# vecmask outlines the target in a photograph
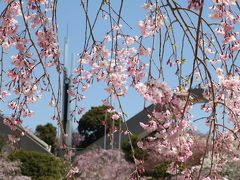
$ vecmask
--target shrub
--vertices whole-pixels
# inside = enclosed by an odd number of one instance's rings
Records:
[[[139,140],[138,136],[134,135],[132,137],[131,135],[131,140],[134,151],[134,155],[136,159],[141,160],[146,160],[148,157],[149,156],[147,152],[137,146],[137,143]],[[132,151],[129,140],[125,142],[122,145],[122,149],[125,154],[125,158],[127,161],[134,162],[133,155],[132,156]]]
[[[3,147],[6,143],[6,139],[2,136],[0,134],[0,153]]]
[[[154,169],[146,170],[146,171],[144,175],[147,176],[149,176],[153,178],[163,178],[172,176],[168,173],[167,174],[167,170],[170,164],[170,162],[166,162],[168,161],[160,163],[153,168]]]
[[[11,160],[20,160],[21,162],[21,171],[23,175],[30,176],[34,179],[38,180],[43,179],[62,179],[64,176],[68,168],[68,163],[65,162],[55,157],[54,156],[36,152],[27,151],[19,150],[21,151],[16,151],[10,154],[8,157]]]
[[[21,175],[20,163],[21,162],[17,161],[12,162],[10,161],[6,158],[0,154],[0,179],[14,179],[29,180],[32,178],[24,176]]]

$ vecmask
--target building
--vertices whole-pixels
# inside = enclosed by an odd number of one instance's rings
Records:
[[[136,135],[140,138],[145,138],[148,134],[148,132],[143,129],[140,125],[140,121],[141,122],[145,124],[149,122],[149,119],[148,114],[153,111],[154,107],[154,105],[150,105],[122,124],[121,132],[114,132],[113,137],[109,136],[103,136],[97,140],[86,149],[88,149],[94,147],[99,147],[107,149],[114,148],[118,148],[120,149],[123,142],[127,141],[130,138],[124,132],[128,131],[135,135]],[[208,101],[203,97],[204,89],[200,88],[196,88],[194,89],[190,89],[189,92],[191,97],[191,101],[193,104],[200,103],[205,103]],[[164,106],[159,108],[168,108]],[[186,98],[185,96],[182,98]],[[114,142],[113,143],[113,144],[110,143]]]
[[[0,118],[0,136],[4,138],[5,139],[7,139],[12,136],[19,137],[19,141],[18,141],[13,145],[20,149],[32,151],[36,151],[38,152],[51,154],[51,146],[50,146],[46,143],[40,139],[31,132],[23,128],[23,127],[19,125],[18,124],[14,130],[13,130],[3,122],[6,121],[10,121],[10,119],[8,118],[6,118],[1,115]],[[23,136],[21,135],[24,134]]]

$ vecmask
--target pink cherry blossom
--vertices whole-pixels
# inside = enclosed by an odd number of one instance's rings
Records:
[[[112,117],[113,120],[117,120],[121,117],[117,114],[113,114]]]

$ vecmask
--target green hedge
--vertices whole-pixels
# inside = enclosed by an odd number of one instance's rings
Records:
[[[21,171],[23,175],[32,177],[33,180],[54,180],[63,179],[66,172],[67,172],[69,165],[68,163],[63,161],[63,160],[57,158],[52,155],[47,155],[47,154],[29,151],[25,151],[21,150],[19,151],[15,151],[8,156],[9,159],[13,161],[16,160],[20,160],[22,164],[21,165]]]
[[[157,165],[152,169],[151,170],[147,170],[144,174],[145,176],[149,176],[153,178],[162,178],[171,177],[171,175],[170,174],[166,172],[170,164],[170,162],[166,162],[168,161],[164,162],[163,162]]]
[[[135,158],[139,160],[146,160],[148,157],[149,156],[147,152],[137,146],[137,142],[141,140],[137,137],[139,136],[133,135],[132,137],[131,135],[131,140],[134,151]],[[129,140],[125,142],[122,145],[122,149],[125,154],[125,159],[130,162],[134,162],[133,155],[132,156],[132,151]]]
[[[3,147],[6,143],[6,139],[2,136],[0,134],[0,153]]]

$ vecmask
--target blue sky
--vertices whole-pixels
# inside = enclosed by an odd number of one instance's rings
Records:
[[[77,53],[81,51],[83,47],[84,33],[85,21],[84,23],[83,17],[84,15],[80,6],[80,1],[73,1],[69,2],[63,1],[59,1],[59,19],[59,36],[62,45],[63,43],[63,37],[66,36],[67,27],[68,27],[69,39],[69,54],[73,53]],[[142,7],[144,1],[134,0],[130,0],[132,1],[125,2],[122,14],[122,17],[132,26],[132,30],[123,23],[124,29],[130,34],[134,35],[138,29],[138,21],[144,17],[144,11]],[[86,98],[81,105],[87,110],[92,106],[98,106],[102,104],[101,100],[106,98],[107,94],[102,90],[107,86],[103,83],[99,83],[91,86],[85,94]],[[126,97],[121,98],[122,105],[129,118],[131,117],[143,109],[143,99],[134,91],[131,88]],[[105,35],[105,32],[109,30],[108,24],[101,24],[101,20],[96,25],[94,32],[95,37],[100,39],[97,40],[102,40]],[[93,4],[89,5],[92,14],[95,14],[99,6],[99,2],[97,5]],[[113,106],[117,107],[117,103],[113,102]],[[93,21],[93,16],[89,18]],[[60,14],[64,14],[64,16],[60,16]]]
[[[83,47],[84,31],[84,15],[82,10],[80,6],[80,1],[69,1],[59,0],[58,3],[58,15],[59,37],[60,45],[63,55],[64,47],[64,39],[67,34],[67,30],[68,28],[69,42],[69,61],[73,53],[77,54],[81,51]],[[33,117],[24,119],[23,124],[24,127],[28,127],[34,131],[36,126],[39,124],[46,124],[48,121],[56,125],[56,122],[51,120],[51,116],[53,115],[53,108],[49,107],[49,103],[51,98],[49,93],[43,93],[41,98],[36,104],[32,104],[31,107],[35,112],[35,114]],[[103,90],[105,86],[102,82],[91,87],[90,87],[86,94],[87,99],[83,101],[82,105],[87,110],[92,106],[96,106],[101,105],[101,100],[105,98],[106,94]],[[133,0],[124,7],[123,17],[127,19],[129,24],[133,24],[137,30],[137,24],[139,19],[143,18],[142,2],[135,0]],[[123,100],[123,106],[127,113],[130,118],[132,116],[143,108],[143,100],[139,98],[137,94],[130,91],[128,100]],[[94,32],[96,37],[99,37],[99,41],[104,37],[104,33],[107,28],[103,28],[101,24],[96,24],[97,28]],[[7,116],[11,113],[7,108],[6,103],[1,103],[0,107]],[[93,13],[99,5],[91,4]],[[14,53],[10,49],[9,54],[9,58]],[[9,64],[5,64],[7,68],[12,66]],[[57,82],[56,81],[53,77],[53,82]],[[61,58],[62,63],[64,58]],[[74,127],[78,126],[75,123]]]
[[[58,3],[58,18],[57,16],[59,31],[59,39],[62,52],[63,52],[63,46],[64,38],[67,34],[67,28],[68,26],[69,42],[69,59],[71,59],[72,54],[81,52],[83,47],[85,21],[84,23],[84,15],[80,6],[80,1],[71,1],[59,0]],[[133,29],[129,28],[122,22],[124,31],[131,35],[138,34],[138,21],[144,19],[144,10],[142,6],[145,1],[133,0],[128,0],[130,1],[125,1],[123,9],[122,16]],[[42,99],[36,104],[31,106],[35,112],[35,116],[31,118],[25,119],[23,125],[33,130],[35,129],[36,125],[41,124],[45,124],[48,122],[53,122],[56,126],[56,122],[52,121],[51,117],[53,114],[53,109],[49,107],[50,95],[44,92]],[[130,89],[128,94],[123,98],[121,99],[123,108],[127,114],[129,118],[131,117],[143,109],[143,100],[134,90]],[[81,106],[86,107],[86,111],[92,106],[96,106],[101,105],[101,100],[107,97],[103,90],[105,86],[104,82],[91,86],[85,95],[87,99],[82,102]],[[100,20],[96,27],[94,31],[95,36],[99,38],[100,41],[103,37],[105,31],[108,30],[107,24],[102,24]],[[171,87],[176,87],[177,81],[172,79],[171,75],[174,75],[174,71],[166,77],[167,82],[169,83]],[[91,10],[94,15],[99,5],[97,4],[90,4]],[[193,111],[196,119],[197,118],[204,115],[198,111],[195,107]],[[8,112],[5,105],[1,103],[1,108],[4,112]],[[170,68],[166,66],[166,72]],[[95,3],[100,3],[97,1],[91,1]],[[118,104],[113,103],[114,107]],[[78,126],[75,123],[74,127]],[[191,58],[189,55],[186,57]],[[91,20],[94,17],[90,17]],[[61,60],[63,61],[63,57]]]
[[[63,38],[66,34],[66,28],[68,25],[69,37],[69,45],[70,53],[75,53],[82,49],[83,43],[84,22],[82,17],[83,15],[82,10],[80,13],[80,1],[73,1],[69,2],[65,1],[59,1],[58,19],[59,23],[59,36],[62,45],[63,43]],[[146,1],[132,0],[124,1],[122,16],[126,22],[133,28],[131,29],[126,25],[122,21],[123,29],[127,33],[131,35],[139,34],[138,21],[144,19],[146,12],[143,7],[143,3]],[[122,105],[124,110],[127,114],[129,118],[131,117],[143,109],[144,102],[142,98],[137,94],[135,90],[130,89],[128,93],[125,97],[121,99]],[[84,100],[82,105],[88,109],[92,106],[97,106],[101,104],[101,99],[105,98],[106,94],[102,89],[106,86],[102,83],[103,84],[96,84],[90,87],[86,94],[86,100]],[[106,26],[100,22],[98,22],[94,31],[96,37],[99,37],[99,41],[105,36],[104,31],[106,31]],[[174,70],[170,70],[168,66],[165,66],[165,72],[172,71],[171,73],[166,73],[166,80],[172,88],[176,87],[177,81],[171,77],[174,76]],[[195,105],[192,110],[195,119],[207,115],[200,110],[200,105]],[[195,125],[200,126],[201,132],[206,130],[202,124],[202,121],[198,121]],[[97,10],[95,7],[99,7],[98,5],[90,4],[89,6],[93,13]],[[186,69],[185,74],[189,73],[192,67],[191,62]],[[205,9],[205,15],[209,14],[209,9]],[[191,58],[187,51],[185,55],[189,58]],[[117,103],[113,103],[114,106],[117,107]],[[117,1],[115,1],[111,1],[113,3]],[[65,16],[61,16],[62,13]],[[118,1],[118,5],[120,1]]]

